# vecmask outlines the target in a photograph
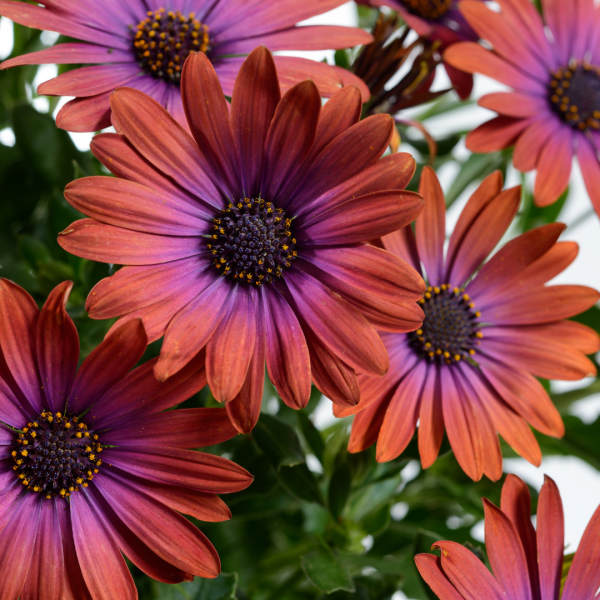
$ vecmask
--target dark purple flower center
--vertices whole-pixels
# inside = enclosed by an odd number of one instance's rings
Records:
[[[433,20],[442,16],[450,9],[452,0],[400,0],[400,3],[405,6],[408,11],[424,19]]]
[[[166,12],[164,8],[154,11],[148,11],[147,18],[141,21],[137,26],[134,38],[134,49],[140,68],[154,77],[168,82],[179,83],[184,62],[190,53],[199,51],[206,52],[209,46],[208,26],[195,19],[195,13],[189,13],[186,17],[178,11]]]
[[[23,485],[30,491],[42,493],[48,498],[60,496],[67,497],[73,492],[79,490],[79,486],[87,487],[87,481],[92,480],[102,462],[98,455],[102,449],[97,435],[75,417],[68,417],[60,413],[43,412],[37,420],[28,423],[16,436],[15,443],[16,449],[11,452],[15,463],[13,469]]]
[[[422,327],[418,330],[408,334],[410,346],[423,357],[433,361],[443,362],[447,364],[453,364],[468,356],[475,354],[475,347],[483,336],[479,329],[479,324],[477,320],[480,316],[479,312],[474,311],[474,305],[464,290],[445,284],[439,287],[429,287],[423,299],[419,301],[423,309],[425,316]]]
[[[552,107],[562,120],[578,130],[595,129],[600,129],[600,67],[579,61],[574,61],[568,66],[560,68],[553,73],[549,88],[549,97]]]
[[[287,218],[283,210],[260,198],[246,199],[236,205],[231,204],[225,209],[221,211],[221,215],[213,220],[214,233],[208,246],[213,255],[216,268],[235,279],[259,286],[264,283],[271,283],[282,276],[284,269],[290,267],[292,261],[297,255],[295,248],[296,240],[292,236],[291,228],[292,220]]]

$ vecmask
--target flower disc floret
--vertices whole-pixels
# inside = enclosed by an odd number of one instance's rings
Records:
[[[30,491],[44,494],[48,499],[59,496],[68,497],[73,492],[79,491],[79,486],[86,487],[98,472],[102,462],[98,455],[103,450],[97,436],[87,425],[76,417],[70,417],[61,413],[42,412],[36,420],[29,422],[16,434],[14,443],[16,447],[11,453],[14,463],[13,469],[23,485]]]
[[[235,205],[231,204],[221,211],[221,215],[213,220],[214,233],[211,238],[211,242],[207,245],[214,257],[214,266],[235,279],[259,286],[263,283],[271,283],[282,276],[284,269],[289,268],[297,253],[295,249],[296,241],[291,232],[292,220],[286,217],[284,210],[259,197],[245,200]]]
[[[580,130],[593,129],[600,129],[600,67],[581,61],[573,61],[570,65],[561,68],[552,73],[552,77],[549,89],[549,96],[553,108],[563,121]]]
[[[412,13],[422,18],[432,20],[439,18],[445,14],[451,8],[451,0],[400,0],[401,3]]]
[[[423,299],[419,301],[423,309],[425,317],[422,327],[416,331],[408,334],[410,345],[419,355],[432,361],[443,362],[449,365],[455,363],[468,356],[475,354],[475,347],[483,336],[480,330],[478,320],[480,313],[474,310],[474,304],[464,290],[447,284],[441,286],[429,287]]]
[[[140,67],[147,73],[158,79],[173,83],[179,83],[184,62],[191,52],[207,52],[209,45],[209,27],[198,20],[193,12],[185,16],[179,11],[167,13],[164,8],[154,11],[148,11],[147,17],[137,25],[134,40],[135,53]]]

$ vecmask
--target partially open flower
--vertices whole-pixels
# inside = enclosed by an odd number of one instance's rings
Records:
[[[377,7],[387,6],[397,12],[407,24],[411,28],[421,37],[434,45],[438,51],[442,52],[457,42],[469,41],[474,42],[478,41],[478,36],[459,10],[459,0],[359,0],[359,3]],[[473,78],[471,74],[455,67],[451,64],[444,62],[446,71],[459,96],[464,100],[470,96],[473,86]],[[477,3],[485,0],[472,0]]]
[[[551,478],[546,477],[539,496],[535,529],[531,521],[531,502],[528,486],[515,475],[508,475],[503,487],[500,509],[484,498],[486,548],[492,572],[466,547],[451,541],[439,541],[432,547],[441,551],[441,557],[430,554],[420,554],[415,559],[418,570],[439,600],[595,600],[600,586],[600,550],[598,544],[600,533],[600,509],[596,510],[584,533],[580,544],[575,554],[563,587],[564,516],[562,502],[557,486]]]
[[[365,243],[410,223],[423,209],[420,195],[403,190],[415,171],[415,159],[404,153],[383,158],[395,126],[390,115],[377,115],[359,122],[362,106],[360,91],[349,85],[322,107],[318,91],[311,80],[296,85],[281,99],[275,66],[268,50],[258,47],[246,60],[235,83],[230,114],[215,70],[205,55],[198,53],[187,59],[182,78],[183,101],[194,140],[154,101],[137,90],[120,89],[111,97],[115,120],[122,135],[107,134],[95,137],[91,149],[116,176],[83,178],[67,186],[66,199],[91,218],[74,223],[59,236],[60,245],[77,256],[127,266],[93,288],[86,304],[92,318],[122,317],[119,324],[141,316],[152,341],[166,335],[154,373],[163,381],[177,373],[205,346],[208,381],[217,400],[224,402],[239,431],[250,431],[258,418],[262,399],[265,363],[279,394],[289,406],[300,409],[308,403],[312,381],[332,400],[346,406],[358,403],[359,391],[355,371],[381,377],[388,370],[388,356],[375,328],[390,331],[411,331],[419,327],[423,313],[415,302],[424,294],[424,283],[415,270],[393,254]]]
[[[13,600],[61,600],[67,598],[102,600],[135,600],[138,594],[122,553],[149,576],[169,584],[191,579],[195,576],[215,578],[221,569],[218,554],[206,537],[179,513],[185,513],[204,521],[224,521],[232,515],[216,494],[244,490],[253,480],[248,472],[226,459],[190,450],[228,440],[236,434],[224,409],[191,409],[162,412],[198,392],[207,382],[201,356],[165,384],[157,381],[152,372],[154,360],[131,371],[144,352],[148,341],[140,319],[132,320],[113,332],[78,367],[79,337],[65,306],[72,284],[65,281],[52,292],[41,311],[26,291],[3,278],[0,282],[0,577],[2,598]]]
[[[26,26],[57,32],[83,42],[66,43],[5,61],[0,68],[32,64],[85,64],[92,65],[67,72],[39,86],[37,93],[52,96],[75,96],[58,112],[57,125],[69,131],[96,131],[110,125],[110,94],[118,87],[126,85],[143,91],[159,102],[185,127],[186,121],[182,105],[180,83],[183,66],[190,53],[204,52],[214,66],[226,95],[231,95],[235,79],[246,55],[259,45],[266,45],[272,50],[313,50],[350,47],[371,41],[371,35],[358,28],[335,26],[295,26],[299,22],[342,5],[345,0],[200,0],[128,1],[102,0],[45,0],[42,7],[23,2],[0,0],[0,14]],[[302,58],[280,56],[275,58],[284,92],[300,80],[312,78],[323,96],[331,96],[347,83],[361,86],[367,100],[369,90],[348,71],[322,63]]]
[[[441,61],[436,44],[423,37],[409,43],[405,43],[411,31],[409,27],[399,28],[399,18],[394,15],[387,16],[380,14],[372,31],[374,41],[370,44],[363,46],[351,66],[351,70],[367,84],[371,93],[371,98],[368,104],[368,114],[387,113],[392,115],[402,110],[420,105],[430,101],[450,90],[430,91],[435,77],[436,67]],[[396,81],[398,71],[408,68],[400,80]],[[391,80],[395,80],[393,85],[388,85]]]
[[[600,294],[589,287],[569,285],[545,286],[574,260],[579,250],[574,242],[556,242],[565,226],[556,223],[534,229],[508,242],[484,264],[515,218],[521,199],[520,187],[502,191],[502,176],[498,171],[484,180],[465,207],[452,234],[445,254],[445,198],[433,169],[424,168],[420,191],[425,200],[425,209],[416,222],[416,239],[410,227],[383,237],[383,246],[421,270],[429,286],[421,303],[425,316],[422,328],[407,334],[381,333],[390,357],[390,371],[381,379],[360,378],[361,402],[354,408],[335,407],[337,417],[356,413],[348,450],[358,452],[377,442],[377,461],[392,460],[404,451],[418,426],[418,443],[424,469],[435,462],[445,431],[459,463],[469,477],[477,481],[485,474],[494,481],[502,476],[502,457],[497,432],[522,456],[537,466],[541,460],[540,448],[528,424],[547,435],[561,437],[564,433],[563,420],[537,377],[573,381],[597,373],[594,365],[585,355],[600,350],[600,338],[595,331],[579,323],[565,320],[593,306]]]

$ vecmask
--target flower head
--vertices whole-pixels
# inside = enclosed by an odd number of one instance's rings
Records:
[[[488,94],[480,99],[479,105],[499,113],[497,117],[475,129],[467,136],[467,145],[472,151],[482,153],[503,149],[514,145],[513,161],[516,168],[524,172],[538,169],[534,194],[537,205],[546,206],[556,201],[568,186],[573,155],[577,155],[587,189],[596,210],[600,214],[600,164],[597,154],[600,137],[600,63],[595,46],[599,28],[600,7],[594,7],[593,0],[579,0],[569,7],[563,1],[543,0],[544,21],[530,0],[498,0],[502,12],[496,12],[477,2],[467,1],[460,3],[461,11],[478,34],[492,45],[493,51],[472,43],[457,44],[445,52],[445,59],[456,67],[472,73],[481,73],[511,87],[513,91]]]
[[[441,557],[430,554],[420,554],[415,559],[418,570],[429,586],[440,600],[471,600],[508,598],[512,600],[595,600],[600,584],[600,552],[598,548],[598,538],[600,534],[600,509],[596,510],[584,533],[571,565],[562,592],[564,533],[564,513],[559,491],[553,480],[546,477],[539,496],[536,529],[531,522],[531,504],[528,486],[515,475],[508,475],[503,487],[500,509],[484,498],[486,548],[492,572],[466,547],[452,541],[438,541],[433,547],[441,551]]]
[[[113,332],[78,367],[79,337],[65,306],[72,284],[65,282],[53,290],[41,311],[26,291],[3,278],[0,282],[0,566],[3,598],[85,598],[117,600],[138,598],[134,584],[121,552],[150,577],[170,583],[192,580],[193,576],[216,577],[221,569],[217,552],[205,536],[179,513],[209,522],[230,519],[230,511],[216,494],[244,490],[253,480],[245,470],[224,458],[189,450],[228,440],[236,433],[223,409],[191,409],[161,412],[192,396],[206,384],[203,360],[197,359],[167,383],[159,383],[152,374],[153,360],[131,371],[146,349],[147,339],[141,320],[132,320]]]
[[[66,197],[72,205],[93,218],[76,222],[58,237],[62,247],[78,256],[127,266],[95,286],[86,304],[92,318],[123,316],[120,323],[141,316],[152,341],[166,334],[155,373],[163,381],[179,371],[206,345],[207,379],[216,398],[225,402],[238,429],[249,432],[258,417],[262,395],[265,359],[270,377],[285,402],[298,409],[309,401],[311,380],[335,402],[356,404],[359,395],[355,371],[382,377],[389,365],[386,351],[374,328],[405,332],[419,327],[423,313],[415,302],[424,293],[424,283],[414,269],[392,254],[363,243],[411,222],[423,207],[421,196],[404,190],[416,166],[407,153],[379,159],[388,147],[394,126],[390,115],[378,115],[359,122],[362,105],[360,93],[355,87],[344,88],[322,108],[318,92],[311,80],[296,85],[281,99],[274,62],[266,49],[259,47],[245,61],[235,85],[230,115],[215,72],[207,57],[200,53],[187,59],[182,78],[183,101],[195,142],[158,104],[139,91],[124,88],[114,93],[111,103],[121,135],[97,135],[92,145],[95,155],[117,176],[84,178],[67,186]]]
[[[380,13],[372,31],[374,42],[362,47],[352,64],[351,70],[367,84],[371,93],[371,99],[368,104],[367,114],[375,114],[384,112],[392,115],[402,110],[420,105],[435,99],[450,90],[430,91],[434,81],[436,68],[441,59],[432,42],[422,38],[406,43],[411,31],[410,27],[404,27],[400,30],[398,26],[400,21],[397,15],[384,15]],[[402,68],[405,72],[398,82],[397,74]]]
[[[556,241],[565,226],[556,223],[529,231],[506,244],[487,263],[483,263],[506,232],[518,210],[521,194],[520,187],[502,191],[502,177],[499,171],[489,176],[469,200],[450,238],[448,250],[444,257],[445,227],[445,200],[435,173],[427,166],[422,174],[420,191],[425,199],[425,209],[416,222],[416,239],[409,227],[382,238],[383,246],[419,269],[422,263],[428,287],[421,304],[425,315],[422,327],[410,334],[381,333],[390,357],[390,370],[385,377],[377,380],[360,377],[361,402],[350,410],[335,406],[338,417],[356,413],[348,449],[359,452],[377,441],[377,460],[387,461],[399,456],[410,442],[419,420],[418,440],[423,468],[429,467],[437,457],[445,430],[461,468],[475,481],[485,474],[494,481],[502,476],[502,455],[496,431],[525,459],[539,466],[541,453],[528,423],[544,434],[559,437],[565,433],[561,417],[537,378],[575,380],[597,373],[593,364],[585,355],[600,349],[600,336],[590,328],[565,319],[586,310],[600,298],[600,294],[591,288],[571,285],[545,286],[573,261],[578,251],[576,243]]]
[[[441,52],[457,42],[470,41],[474,42],[478,41],[478,36],[459,10],[459,0],[363,0],[358,2],[376,7],[386,6],[396,11],[408,25],[420,36],[430,41]],[[464,70],[460,70],[445,62],[444,65],[448,75],[457,92],[463,100],[470,96],[473,86],[473,77]],[[473,0],[478,3],[484,0]]]
[[[0,0],[0,14],[26,26],[54,31],[83,42],[65,43],[37,52],[16,57],[2,63],[1,68],[27,64],[87,64],[91,65],[68,72],[41,85],[37,93],[52,96],[76,96],[57,115],[57,125],[70,131],[96,131],[110,125],[110,94],[119,86],[133,87],[147,93],[164,107],[185,127],[186,123],[181,101],[180,80],[184,62],[190,53],[204,52],[213,64],[225,93],[231,95],[236,76],[246,55],[258,45],[266,45],[272,50],[313,50],[348,47],[370,42],[372,37],[361,29],[338,26],[295,26],[298,22],[341,5],[345,0],[262,0],[251,2],[243,0],[166,0],[115,2],[111,0],[71,0],[67,2],[45,1],[43,7],[9,0]],[[360,86],[367,98],[368,90],[357,77],[342,69],[302,58],[275,57],[284,91],[299,81],[311,78],[324,96],[330,96],[348,83]]]

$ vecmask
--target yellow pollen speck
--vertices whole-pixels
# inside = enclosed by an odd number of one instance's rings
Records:
[[[478,332],[475,334],[477,338],[481,338],[480,339],[484,337],[482,332]]]
[[[21,455],[25,457],[28,456],[28,451],[26,450],[22,450],[21,453]]]

